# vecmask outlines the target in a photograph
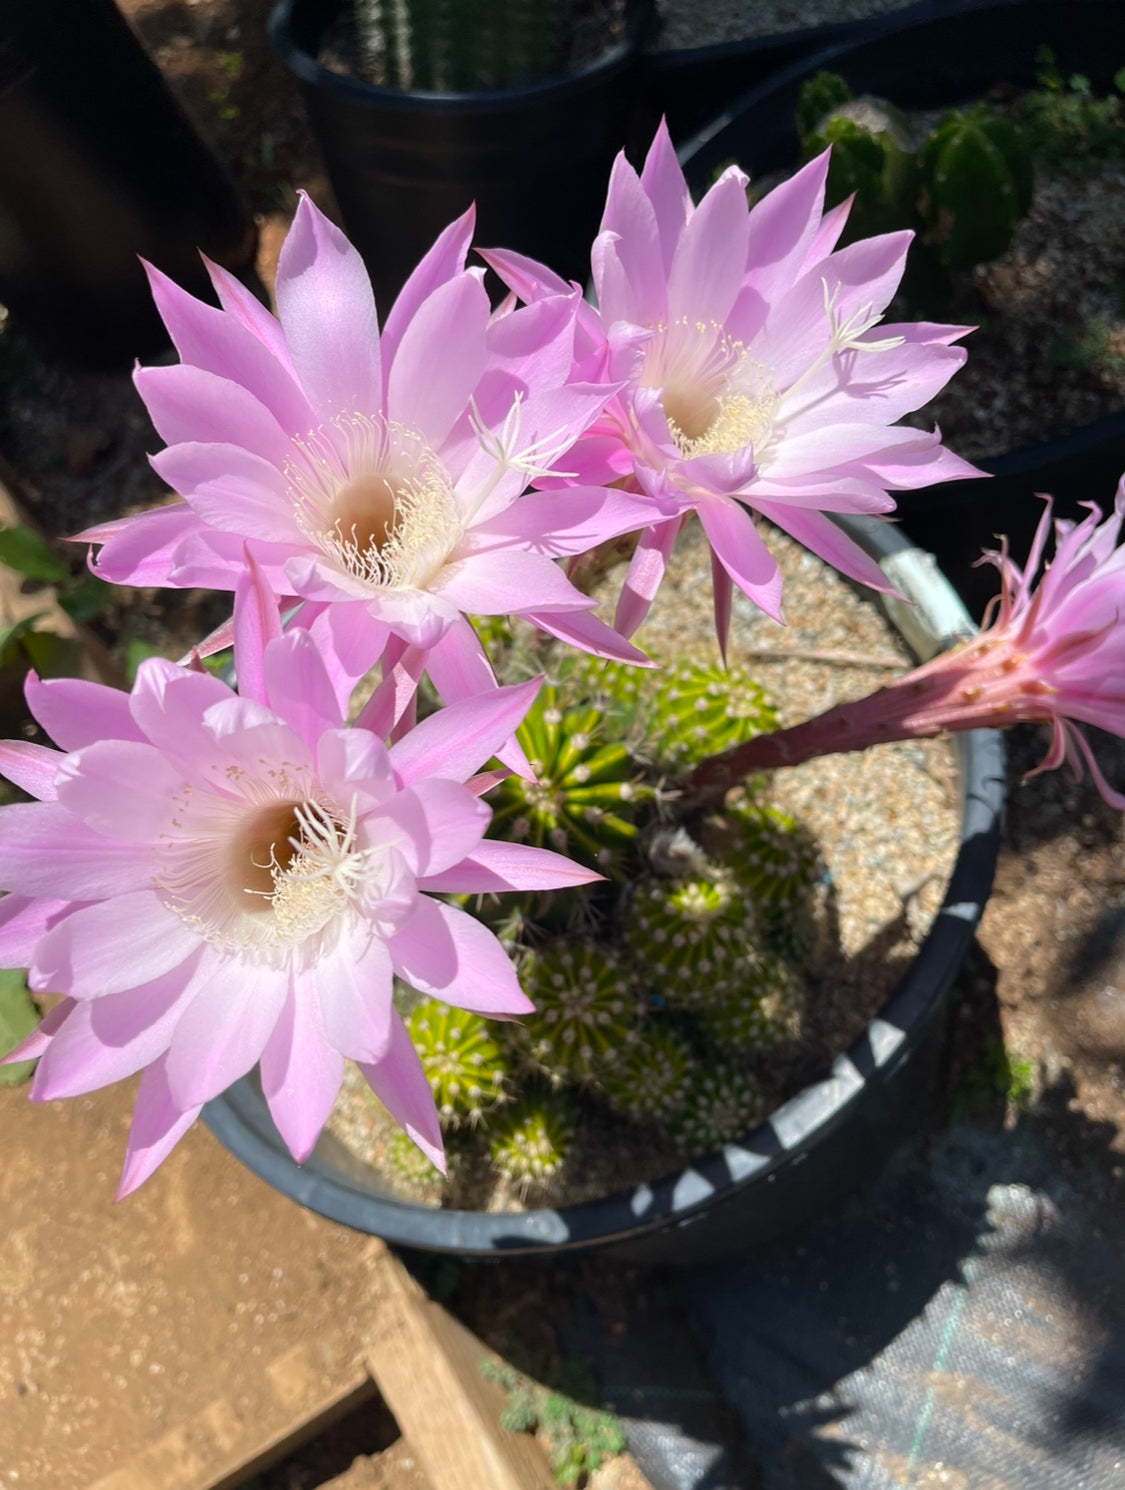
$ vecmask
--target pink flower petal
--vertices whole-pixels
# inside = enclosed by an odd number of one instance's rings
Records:
[[[28,705],[35,719],[62,750],[74,750],[96,741],[109,738],[143,740],[144,736],[131,717],[129,696],[117,689],[79,679],[55,679],[42,681],[32,672],[25,682],[25,693]]]
[[[427,777],[438,777],[463,782],[496,752],[521,723],[539,688],[542,679],[536,678],[525,683],[496,689],[490,693],[454,702],[422,721],[407,735],[392,746],[390,756],[396,775],[404,785],[412,785]]]
[[[20,894],[8,894],[0,898],[0,966],[7,968],[25,968],[30,966],[37,944],[60,917],[75,908],[71,900],[39,898],[30,899]]]
[[[159,475],[187,499],[200,521],[224,531],[269,542],[300,543],[305,541],[296,522],[285,478],[274,465],[236,446],[186,443],[169,448],[152,457],[152,465]]]
[[[318,996],[309,977],[297,977],[261,1057],[261,1083],[274,1123],[294,1158],[301,1164],[309,1156],[334,1104],[343,1077],[343,1057],[326,1039]]]
[[[242,384],[184,363],[165,367],[138,368],[133,379],[158,432],[167,445],[186,443],[236,445],[279,467],[293,454],[292,441],[273,416]]]
[[[264,669],[265,696],[272,710],[303,738],[311,753],[315,752],[318,741],[325,731],[340,726],[342,720],[337,697],[324,662],[311,636],[305,631],[294,631],[271,643],[265,652]]]
[[[631,559],[614,618],[614,629],[625,638],[630,637],[642,623],[650,608],[664,575],[668,560],[682,525],[682,519],[675,518],[655,525],[643,534]]]
[[[533,1006],[521,989],[513,967],[499,941],[483,924],[465,912],[422,896],[414,912],[388,944],[396,974],[413,987],[462,1009],[501,1017],[533,1012]]]
[[[75,540],[102,544],[93,565],[93,572],[109,582],[142,586],[169,584],[176,553],[182,542],[200,527],[200,520],[184,502],[176,501],[148,512],[93,527],[76,536]]]
[[[782,581],[776,563],[758,534],[753,521],[742,505],[732,498],[714,497],[699,504],[697,511],[712,548],[734,582],[771,618],[782,624],[781,601]]]
[[[198,1107],[218,1094],[248,1072],[259,1059],[284,1006],[289,984],[289,969],[227,955],[209,948],[194,977],[190,999],[176,1026],[165,1058],[168,1087],[174,1101],[181,1108]]]
[[[429,445],[437,449],[466,408],[487,364],[486,332],[489,314],[488,297],[476,276],[463,274],[439,287],[419,308],[404,333],[387,377],[387,417],[422,431]]]
[[[223,309],[255,336],[290,374],[296,383],[296,378],[280,324],[259,300],[230,272],[208,259],[206,255],[201,255],[211,281]]]
[[[117,841],[151,844],[169,830],[175,811],[173,801],[186,787],[185,776],[150,744],[114,740],[98,742],[66,756],[58,772],[58,802],[95,832]]]
[[[201,1110],[199,1106],[182,1111],[171,1095],[165,1070],[165,1057],[147,1068],[139,1084],[127,1146],[125,1163],[116,1198],[122,1200],[148,1179],[194,1122]]]
[[[491,810],[460,783],[437,778],[418,781],[386,803],[372,824],[372,830],[378,837],[385,822],[394,823],[407,837],[408,843],[399,845],[413,872],[418,876],[438,874],[454,865],[478,847],[491,817]]]
[[[442,572],[435,587],[439,595],[463,612],[486,615],[520,613],[533,607],[537,610],[583,610],[591,608],[592,601],[574,587],[554,562],[538,554],[514,549],[500,549],[481,554],[458,555]]]
[[[360,1062],[378,1062],[385,1056],[390,1042],[393,1011],[391,957],[385,942],[372,934],[361,948],[356,939],[344,940],[334,953],[317,963],[315,974],[325,1038],[342,1055]]]
[[[750,227],[743,178],[740,172],[727,172],[709,191],[686,226],[677,247],[668,280],[667,311],[670,323],[680,317],[721,325],[732,306],[745,275]]]
[[[636,666],[650,667],[655,665],[648,656],[626,640],[591,611],[541,612],[526,612],[525,619],[547,633],[591,655]]]
[[[149,883],[152,863],[151,849],[143,845],[113,841],[88,829],[57,803],[12,804],[0,811],[0,887],[22,895],[54,897],[72,900],[94,900],[135,891]]]
[[[606,298],[599,276],[595,274],[600,309],[612,320],[624,319],[640,325],[650,324],[660,320],[667,310],[668,277],[663,260],[659,230],[653,204],[622,152],[613,164],[598,242],[602,242],[607,232],[617,236],[616,257],[622,272],[621,283],[625,293]]]
[[[845,575],[877,591],[893,593],[893,588],[875,561],[871,558],[830,519],[819,512],[764,502],[755,505],[773,522]]]
[[[0,742],[0,773],[21,790],[40,800],[53,801],[57,795],[55,780],[64,757],[61,752],[27,741],[9,740]]]
[[[422,1065],[401,1019],[392,1009],[390,1042],[382,1060],[376,1064],[361,1064],[360,1069],[374,1093],[422,1151],[441,1172],[446,1171],[440,1126],[432,1093]]]
[[[279,315],[292,361],[311,406],[326,416],[348,412],[373,412],[382,408],[382,381],[378,325],[371,285],[361,257],[342,234],[302,192],[295,218],[280,251],[275,291]]]
[[[474,527],[471,537],[471,551],[482,552],[493,542],[499,546],[519,540],[532,552],[552,558],[584,553],[609,539],[650,526],[659,511],[651,498],[644,495],[597,487],[573,486],[560,491],[529,492],[498,515]]]
[[[151,983],[187,963],[200,950],[201,934],[163,904],[160,891],[147,887],[80,908],[53,927],[38,944],[28,975],[29,986],[38,992],[61,992],[78,999],[95,999]]]
[[[677,244],[692,210],[689,192],[665,122],[662,118],[649,149],[641,175],[641,182],[652,205],[657,225],[664,276],[670,272]]]
[[[517,890],[545,890],[571,887],[600,880],[602,876],[553,851],[499,840],[484,840],[458,863],[443,872],[419,877],[418,888],[427,892],[463,894],[493,893]]]
[[[382,338],[382,353],[385,370],[392,364],[405,331],[425,301],[441,286],[463,272],[475,224],[475,207],[471,205],[464,214],[444,229],[430,249],[411,273],[385,320]]]

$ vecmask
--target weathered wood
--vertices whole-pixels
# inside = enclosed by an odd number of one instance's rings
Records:
[[[348,1470],[321,1485],[317,1490],[432,1490],[418,1463],[417,1455],[406,1439],[400,1439],[380,1454],[358,1458]]]
[[[428,1299],[399,1261],[388,1251],[380,1262],[380,1308],[373,1322],[366,1364],[422,1467],[432,1490],[554,1490],[554,1482],[541,1446],[529,1435],[510,1432],[498,1424],[504,1398],[502,1388],[480,1376],[479,1362],[489,1354],[483,1344],[439,1305]]]

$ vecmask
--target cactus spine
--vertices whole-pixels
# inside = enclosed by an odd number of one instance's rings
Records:
[[[521,983],[537,1010],[521,1022],[532,1063],[558,1085],[567,1080],[597,1085],[639,1040],[646,1006],[635,990],[631,976],[609,949],[588,940],[580,943],[558,942],[526,956],[521,969]]]
[[[569,1155],[577,1125],[577,1116],[573,1103],[560,1093],[530,1093],[502,1111],[488,1126],[487,1137],[490,1160],[497,1172],[524,1190],[550,1179],[560,1171]]]
[[[455,1127],[464,1122],[477,1123],[484,1111],[503,1099],[508,1070],[504,1056],[492,1033],[492,1026],[478,1015],[450,1007],[435,1000],[425,1000],[412,1010],[407,1021],[408,1032],[419,1056],[443,1123]]]

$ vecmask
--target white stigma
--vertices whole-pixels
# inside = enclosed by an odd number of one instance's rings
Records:
[[[374,589],[423,588],[436,576],[460,537],[463,527],[446,467],[417,431],[399,423],[351,412],[294,441],[299,454],[287,463],[285,473],[298,528],[335,566]]]

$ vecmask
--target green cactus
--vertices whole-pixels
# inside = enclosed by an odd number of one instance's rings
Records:
[[[1030,208],[1033,188],[1033,165],[1030,150],[1016,126],[987,105],[981,104],[948,114],[939,124],[921,152],[922,213],[927,225],[925,239],[948,270],[965,270],[999,256],[1009,246],[1015,226]]]
[[[371,80],[387,87],[443,92],[507,88],[539,80],[565,68],[570,0],[355,0],[354,14],[360,45]]]
[[[853,98],[850,87],[842,76],[827,70],[820,70],[802,85],[795,111],[795,120],[798,136],[803,142],[815,134],[826,117]]]
[[[736,992],[729,994],[720,1002],[700,1008],[698,1016],[707,1040],[720,1049],[744,1053],[763,1051],[798,1038],[801,1032],[804,1003],[804,986],[791,965],[770,952],[760,951],[746,964],[744,985]]]
[[[773,907],[785,914],[807,900],[810,891],[823,873],[814,839],[793,817],[746,794],[727,803],[722,811],[706,821],[701,836],[705,849],[737,877],[759,907]]]
[[[717,1062],[710,1065],[694,1082],[688,1094],[685,1107],[668,1126],[668,1131],[686,1155],[693,1157],[710,1152],[724,1144],[738,1139],[765,1116],[765,1106],[760,1089],[751,1074],[734,1063]]]
[[[413,1009],[407,1018],[407,1028],[428,1079],[442,1123],[455,1127],[465,1121],[475,1125],[485,1110],[504,1100],[509,1067],[488,1023],[478,1015],[450,1007],[435,1000],[425,1000]]]
[[[383,1163],[389,1176],[406,1189],[422,1198],[436,1198],[440,1193],[446,1179],[407,1134],[404,1130],[396,1127],[391,1135]]]
[[[717,873],[670,880],[654,879],[638,884],[625,913],[624,936],[631,953],[645,966],[655,993],[671,1007],[690,1011],[719,1000],[743,986],[748,956],[752,955],[759,924],[752,901],[731,875]]]
[[[654,751],[663,764],[685,769],[710,756],[777,728],[777,716],[760,686],[741,668],[725,668],[717,664],[680,663],[661,674],[650,711],[649,734]]]
[[[820,73],[803,86],[796,112],[804,160],[832,147],[825,198],[832,206],[855,194],[848,235],[852,239],[908,225],[913,221],[918,187],[917,143],[906,116],[884,100],[871,97],[853,98],[844,80],[832,73]]]
[[[516,733],[539,780],[532,782],[511,776],[495,790],[491,836],[553,848],[611,877],[620,875],[623,852],[632,846],[637,832],[633,818],[638,804],[652,797],[652,789],[634,780],[635,764],[621,743],[600,743],[603,712],[593,704],[568,707],[558,686],[545,685]]]
[[[519,1035],[532,1063],[557,1085],[570,1080],[597,1085],[621,1062],[640,1039],[646,1005],[635,990],[631,974],[609,949],[592,942],[558,941],[527,955],[521,967],[521,983],[537,1010],[521,1020]]]
[[[577,1126],[577,1114],[572,1102],[559,1092],[543,1094],[532,1092],[502,1110],[488,1125],[487,1140],[491,1164],[500,1174],[525,1190],[555,1176],[567,1160]]]
[[[623,1061],[606,1076],[604,1084],[607,1100],[615,1110],[631,1118],[667,1121],[683,1107],[690,1082],[694,1079],[696,1062],[690,1043],[673,1025],[654,1022],[647,1029],[643,1040],[629,1050]]]

